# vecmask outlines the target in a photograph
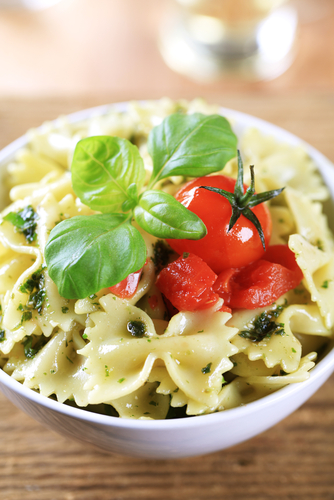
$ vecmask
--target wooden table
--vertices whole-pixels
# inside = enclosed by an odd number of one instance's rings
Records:
[[[173,73],[163,65],[154,42],[156,34],[156,21],[160,14],[159,2],[152,0],[73,0],[67,4],[59,45],[54,31],[59,25],[64,7],[60,5],[53,21],[47,12],[29,21],[25,14],[15,18],[13,13],[0,14],[0,68],[0,147],[4,146],[32,127],[63,114],[91,106],[115,101],[169,95],[173,97],[202,95],[210,101],[264,118],[293,132],[313,145],[334,161],[334,16],[301,27],[300,48],[295,64],[283,75],[274,81],[251,84],[243,82],[217,82],[207,86],[193,82]],[[140,460],[108,454],[66,439],[44,428],[17,409],[0,394],[0,500],[203,500],[334,500],[334,375],[318,392],[296,412],[270,430],[236,447],[207,456],[170,461]],[[93,11],[92,5],[101,8],[98,30],[93,26],[80,52],[80,46],[70,47],[65,42],[84,32]],[[95,33],[99,32],[104,43],[99,45],[98,60],[88,49]],[[62,59],[68,50],[71,62],[81,53],[79,63],[90,63],[76,69]],[[107,19],[104,9],[116,9],[121,8],[120,17]],[[46,46],[38,45],[38,29],[45,36]],[[105,51],[114,41],[115,50]],[[51,59],[41,66],[48,52]],[[79,12],[80,16],[81,27],[76,26]],[[32,23],[33,37],[27,27]]]

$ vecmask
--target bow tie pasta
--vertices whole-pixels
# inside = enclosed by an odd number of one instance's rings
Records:
[[[29,388],[65,403],[124,418],[160,419],[216,412],[243,405],[265,396],[291,383],[303,383],[333,335],[334,315],[334,241],[321,203],[329,196],[315,165],[302,148],[280,143],[256,130],[248,130],[241,139],[241,149],[246,163],[256,164],[256,188],[259,192],[285,187],[284,192],[268,203],[272,226],[270,245],[287,246],[303,276],[301,282],[264,306],[250,308],[229,306],[225,296],[214,294],[215,273],[211,283],[198,293],[198,303],[206,305],[188,310],[172,303],[161,290],[157,281],[158,274],[179,256],[159,237],[153,236],[134,223],[145,243],[147,255],[146,264],[127,281],[103,288],[84,298],[67,298],[60,295],[56,284],[50,277],[45,255],[45,249],[52,230],[60,223],[76,217],[98,215],[99,211],[84,204],[76,195],[72,186],[70,170],[74,149],[79,140],[95,135],[112,136],[128,139],[139,148],[144,167],[143,183],[146,187],[155,168],[147,142],[148,135],[154,126],[173,113],[188,115],[198,112],[209,115],[218,111],[200,100],[175,102],[166,99],[144,105],[132,103],[124,113],[111,108],[108,113],[74,124],[63,118],[38,130],[30,131],[28,143],[7,166],[6,181],[12,203],[1,213],[0,236],[0,360],[2,369]],[[159,180],[157,188],[173,196],[191,176],[171,175]],[[223,174],[235,179],[237,175],[237,162],[234,157],[227,162]],[[187,292],[183,290],[176,304],[183,304]],[[245,184],[252,183],[246,172]],[[189,287],[197,280],[192,274]],[[138,195],[132,187],[133,199]]]

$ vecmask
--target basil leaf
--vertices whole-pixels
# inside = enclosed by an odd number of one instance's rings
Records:
[[[92,209],[106,213],[122,211],[122,204],[133,195],[133,186],[128,194],[128,188],[135,183],[139,191],[144,183],[145,173],[144,163],[137,147],[127,140],[122,138],[106,136],[94,136],[79,141],[75,150],[71,169],[72,173],[72,182],[74,191],[81,201]]]
[[[150,188],[159,180],[174,175],[181,175],[195,177],[200,177],[223,169],[226,163],[237,154],[237,138],[233,132],[228,121],[220,115],[205,115],[196,113],[191,115],[174,114],[169,116],[158,126],[151,130],[148,140],[148,150],[153,160],[153,172]]]
[[[134,216],[137,223],[145,230],[149,233],[159,238],[194,239],[200,239],[206,235],[206,228],[204,224],[198,216],[186,208],[171,195],[161,191],[154,190],[150,190],[143,193],[138,205],[134,208]]]
[[[138,270],[144,265],[147,254],[146,245],[139,231],[129,223],[127,214],[99,214],[88,216],[77,216],[61,222],[51,231],[50,238],[46,246],[45,255],[50,277],[57,285],[60,295],[68,299],[78,299],[87,297],[106,287],[112,286],[126,278],[129,274]]]

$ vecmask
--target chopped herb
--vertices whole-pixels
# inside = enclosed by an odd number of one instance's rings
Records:
[[[196,333],[203,333],[204,331],[205,330],[201,330]]]
[[[3,219],[13,224],[17,228],[18,232],[24,235],[28,243],[31,243],[36,240],[37,236],[36,231],[38,215],[34,210],[32,206],[28,205],[23,209],[17,212],[11,212],[6,215]]]
[[[329,282],[332,280],[325,280],[321,286],[322,288],[327,289],[329,285]]]
[[[173,252],[169,246],[162,240],[158,240],[157,242],[153,244],[153,255],[152,260],[157,274],[168,264],[170,256]]]
[[[125,378],[122,378],[118,380],[118,383],[121,383],[125,381]]]
[[[93,294],[88,297],[93,300],[93,299],[97,298],[97,295],[95,294]]]
[[[152,400],[152,401],[149,402],[149,405],[156,406],[158,406],[158,403]]]
[[[44,302],[46,298],[45,277],[43,271],[45,268],[45,266],[41,266],[41,268],[32,274],[31,278],[27,279],[20,287],[20,292],[29,294],[28,300],[25,306],[20,305],[19,308],[20,310],[29,311],[36,310],[41,316]],[[21,322],[25,321],[25,319],[22,319]]]
[[[189,256],[190,255],[189,252],[184,252],[182,257],[184,258],[182,259],[187,259]]]
[[[22,324],[26,321],[30,321],[28,320],[32,319],[32,312],[30,311],[24,311],[21,318],[21,324]]]
[[[72,360],[67,356],[66,355],[66,359],[73,364],[73,360]]]
[[[287,304],[283,306],[278,306],[272,310],[266,311],[257,316],[253,322],[250,329],[242,331],[238,335],[242,337],[250,340],[254,342],[259,342],[266,338],[270,338],[273,334],[278,335],[285,335],[284,327],[284,323],[276,323],[274,320],[280,315]]]
[[[127,329],[131,334],[133,336],[137,338],[141,338],[145,336],[146,331],[146,327],[145,323],[139,320],[134,320],[127,323]]]
[[[109,377],[109,369],[107,365],[105,365],[105,376],[108,377]]]
[[[201,369],[201,371],[203,374],[207,374],[211,372],[211,370],[212,362],[208,363],[205,367]]]
[[[68,313],[69,309],[69,308],[65,306],[66,307],[62,307],[62,313],[64,313],[64,314]]]
[[[37,341],[35,342],[34,343],[36,336],[32,335],[34,336],[25,337],[27,338],[21,343],[24,347],[24,353],[27,358],[32,359],[46,343],[47,339],[43,336],[38,337]]]
[[[1,329],[0,330],[0,342],[2,342],[6,340],[5,335],[5,330]]]
[[[292,347],[291,349],[293,353],[294,353],[298,352]]]
[[[319,238],[316,242],[316,245],[319,250],[324,251],[324,248],[323,243]]]
[[[82,336],[83,339],[88,339],[88,336],[85,332]]]

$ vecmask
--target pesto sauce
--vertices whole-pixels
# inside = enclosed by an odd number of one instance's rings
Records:
[[[208,363],[205,367],[201,369],[201,371],[203,374],[207,374],[211,372],[211,370],[212,362]]]
[[[46,268],[43,266],[38,270],[32,274],[31,278],[27,279],[20,287],[20,292],[30,294],[27,303],[23,306],[21,303],[17,309],[23,312],[21,320],[21,324],[25,321],[32,319],[32,310],[37,310],[38,314],[41,315],[43,306],[46,298],[45,277],[43,271]]]
[[[24,348],[24,353],[27,358],[30,359],[34,358],[34,357],[45,344],[47,343],[48,339],[43,336],[45,335],[39,336],[36,341],[36,335],[31,335],[33,336],[26,337],[22,344]]]
[[[152,261],[155,267],[155,270],[157,274],[169,263],[169,260],[170,256],[173,252],[173,250],[169,247],[165,241],[161,240],[157,240],[153,245],[153,254]]]
[[[252,327],[248,330],[241,331],[238,335],[242,337],[250,340],[253,342],[260,342],[266,338],[270,338],[273,334],[278,335],[285,335],[284,324],[275,322],[275,319],[281,314],[283,310],[287,305],[286,303],[285,305],[279,306],[271,310],[262,312],[259,316],[256,317],[252,324]]]
[[[30,204],[23,209],[17,212],[11,212],[7,214],[3,219],[13,224],[17,228],[18,232],[24,235],[28,243],[32,243],[36,240],[37,236],[36,231],[38,215]]]
[[[133,336],[137,338],[142,338],[145,336],[146,332],[146,326],[144,322],[137,320],[132,320],[134,321],[129,321],[127,324],[127,329],[131,334]]]

